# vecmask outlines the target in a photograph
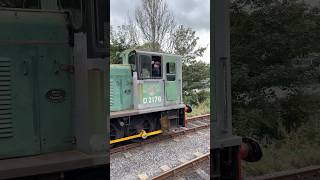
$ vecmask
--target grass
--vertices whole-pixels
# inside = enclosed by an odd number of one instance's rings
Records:
[[[244,175],[245,177],[256,176],[276,172],[281,171],[300,168],[313,165],[320,165],[320,145],[310,144],[305,144],[295,148],[290,147],[290,145],[285,144],[278,148],[269,146],[271,147],[264,148],[264,153],[263,157],[259,162],[251,163],[243,163]]]
[[[310,122],[302,127],[297,131],[288,135],[285,139],[278,142],[268,145],[263,145],[263,158],[259,162],[249,163],[243,162],[244,176],[248,177],[253,176],[257,176],[274,172],[287,170],[300,168],[308,166],[316,165],[320,165],[320,136],[318,132],[319,122]]]
[[[192,107],[192,112],[187,114],[187,117],[190,117],[202,115],[210,113],[210,100],[208,97],[205,101],[196,106]]]

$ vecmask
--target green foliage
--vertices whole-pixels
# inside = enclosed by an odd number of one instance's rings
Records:
[[[210,99],[208,96],[204,101],[195,106],[192,106],[193,111],[191,113],[187,114],[187,117],[199,116],[200,115],[209,114],[210,112]]]
[[[206,47],[202,47],[196,48],[199,39],[200,38],[195,35],[196,32],[190,28],[180,25],[177,29],[173,34],[171,38],[171,42],[172,50],[175,54],[178,54],[183,56],[183,63],[186,64],[191,64],[195,62],[195,58],[198,57],[202,57],[204,52],[206,49]]]
[[[146,51],[159,52],[164,52],[161,48],[161,47],[158,43],[154,43],[154,44],[150,42],[151,43],[145,43],[136,47],[138,49]]]
[[[120,52],[134,47],[138,45],[138,43],[134,36],[132,34],[130,25],[121,25],[123,26],[118,26],[116,30],[112,27],[111,26],[110,37],[110,54],[111,64],[117,64],[121,63],[121,60],[119,56],[117,56],[117,52]]]
[[[202,90],[198,92],[196,92],[192,91],[186,95],[184,97],[184,102],[189,105],[194,106],[196,106],[204,102],[210,98],[210,92],[206,90]]]
[[[199,38],[195,34],[196,32],[190,28],[180,25],[173,34],[171,38],[171,43],[172,49],[171,51],[176,54],[183,56],[183,65],[182,69],[183,73],[183,88],[185,103],[195,105],[197,105],[202,102],[205,98],[202,98],[204,91],[201,90],[209,88],[210,74],[210,67],[207,63],[200,61],[196,61],[196,57],[202,57],[206,47],[197,47],[198,42]],[[200,92],[195,92],[196,90],[200,90]]]
[[[271,144],[264,144],[263,148],[264,154],[263,158],[259,162],[251,163],[243,163],[243,167],[245,171],[245,176],[256,176],[274,172],[305,167],[305,166],[318,165],[320,164],[320,136],[319,131],[320,125],[318,120],[311,120],[306,123],[302,125],[299,129],[288,134],[284,141],[276,141]]]
[[[286,133],[290,132],[298,128],[307,121],[312,111],[315,111],[320,100],[312,96],[308,96],[306,87],[319,83],[320,76],[320,72],[316,66],[297,67],[291,62],[295,58],[303,58],[312,53],[320,52],[320,26],[319,11],[311,8],[302,2],[293,0],[289,1],[272,0],[266,1],[255,1],[234,1],[231,7],[231,43],[232,77],[233,122],[237,133],[240,135],[248,135],[256,137],[260,139],[267,137],[273,139],[283,139]],[[306,99],[313,99],[313,101],[306,101]]]
[[[254,176],[284,170],[298,168],[310,165],[320,165],[320,137],[319,133],[320,101],[319,87],[320,73],[318,65],[300,66],[293,65],[293,59],[302,59],[307,57],[311,54],[320,52],[320,22],[319,9],[313,8],[297,0],[248,0],[240,0],[232,2],[231,11],[231,43],[232,77],[233,122],[236,134],[243,136],[251,136],[257,138],[263,146],[264,155],[261,161],[253,163],[244,163],[245,176]]]
[[[206,101],[210,98],[210,92],[205,90],[201,90],[203,91],[199,91],[197,94],[198,98],[198,102],[201,103],[205,102]]]
[[[188,65],[184,64],[182,68],[183,72],[183,90],[187,93],[191,93],[192,90],[197,89],[202,89],[209,88],[210,66],[207,64],[203,62],[199,61],[196,61],[191,64]]]

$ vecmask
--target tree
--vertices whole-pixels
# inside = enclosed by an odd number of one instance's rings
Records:
[[[116,30],[112,27],[111,26],[110,35],[110,56],[111,62],[112,64],[116,64],[121,63],[119,59],[119,57],[117,57],[117,52],[120,52],[127,49],[132,48],[138,45],[138,41],[135,34],[133,33],[135,33],[130,25],[121,25],[123,26],[118,26]]]
[[[195,36],[195,31],[188,27],[184,27],[183,25],[180,25],[176,30],[171,37],[171,47],[172,51],[176,54],[177,54],[184,56],[183,61],[185,64],[189,64],[194,62],[196,57],[202,57],[204,52],[206,49],[206,47],[202,47],[196,48],[199,39],[200,38]]]
[[[197,89],[199,90],[209,88],[210,86],[208,82],[209,82],[210,74],[210,67],[207,63],[200,61],[196,61],[191,64],[187,65],[183,65],[183,90],[188,93],[191,93],[191,91]]]
[[[301,123],[305,121],[305,112],[297,101],[306,98],[306,94],[299,93],[305,88],[315,83],[319,83],[320,72],[315,66],[299,67],[295,67],[292,62],[293,59],[306,57],[312,53],[320,52],[319,36],[320,30],[319,11],[309,6],[302,2],[294,0],[289,1],[271,0],[266,1],[262,0],[252,0],[244,1],[234,1],[231,7],[231,52],[232,74],[232,92],[234,125],[239,135],[248,135],[246,132],[250,135],[261,137],[266,135],[273,138],[281,138],[281,131],[279,127],[284,127],[287,132],[297,129]],[[284,99],[276,95],[277,91],[284,91],[287,95]],[[293,112],[300,112],[303,116],[296,114],[293,117]]]
[[[135,12],[135,16],[136,22],[142,34],[145,41],[149,44],[152,51],[159,51],[163,44],[168,34],[172,33],[175,28],[175,23],[174,16],[169,12],[168,6],[166,2],[162,0],[142,0],[142,4],[141,7],[137,7]]]
[[[171,37],[171,52],[178,54],[182,56],[183,64],[182,71],[183,69],[183,86],[184,98],[186,102],[191,104],[196,105],[204,101],[205,97],[202,97],[204,93],[209,98],[209,93],[200,92],[198,91],[204,89],[209,88],[210,69],[209,65],[201,61],[196,61],[196,57],[202,57],[206,47],[197,47],[199,38],[195,35],[196,31],[192,30],[191,28],[180,25],[175,31]]]
[[[160,46],[160,45],[156,43],[157,44],[151,43],[145,42],[147,43],[141,44],[143,45],[136,46],[137,49],[145,51],[154,51],[154,49],[158,49],[155,51],[160,52],[164,52]]]

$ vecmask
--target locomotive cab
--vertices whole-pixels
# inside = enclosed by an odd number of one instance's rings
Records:
[[[110,73],[111,103],[111,118],[110,122],[111,126],[111,144],[131,139],[130,136],[134,136],[142,132],[157,134],[170,130],[173,128],[184,126],[184,110],[185,106],[182,100],[182,68],[181,57],[176,55],[161,53],[136,50],[126,50],[119,55],[122,59],[122,64],[118,65],[111,65]],[[132,99],[125,101],[132,103],[129,105],[123,102],[129,95]],[[121,72],[116,73],[116,69],[126,69]],[[123,103],[120,108],[115,107],[120,103]],[[125,75],[127,78],[118,79]]]

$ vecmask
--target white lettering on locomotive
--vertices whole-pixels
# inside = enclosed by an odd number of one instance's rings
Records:
[[[147,98],[143,98],[143,104],[146,104],[147,102]]]
[[[149,104],[156,103],[160,103],[162,100],[161,96],[151,96],[147,98],[143,98],[143,104]]]

